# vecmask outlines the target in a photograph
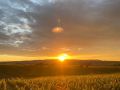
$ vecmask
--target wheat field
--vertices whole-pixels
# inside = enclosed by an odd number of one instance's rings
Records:
[[[31,79],[16,78],[8,79],[1,79],[0,82],[0,90],[120,90],[120,74],[113,74],[109,75],[105,74],[107,75],[87,75],[83,76],[85,75],[77,76],[63,76],[47,77],[43,77]]]

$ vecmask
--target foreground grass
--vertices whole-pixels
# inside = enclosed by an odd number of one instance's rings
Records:
[[[0,82],[0,90],[120,90],[120,74],[113,74],[109,75],[110,74],[106,75],[89,75],[83,76],[85,75],[77,76],[67,76],[51,77],[45,77],[30,79],[17,78],[9,79],[1,79]]]

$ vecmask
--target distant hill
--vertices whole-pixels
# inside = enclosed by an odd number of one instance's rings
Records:
[[[62,63],[65,63],[68,65],[81,65],[96,66],[120,66],[120,61],[110,61],[96,60],[98,59],[94,60],[95,59],[91,60],[67,60]],[[39,65],[37,64],[42,65],[48,65],[61,63],[60,61],[56,60],[48,59],[50,60],[46,59],[48,60],[38,60],[24,61],[19,61],[5,62],[0,62],[0,65]]]
[[[0,78],[6,78],[19,77],[23,77],[28,78],[33,77],[48,76],[65,75],[80,75],[97,74],[101,74],[116,73],[120,73],[120,62],[118,61],[110,61],[94,60],[67,60],[63,62],[61,62],[57,60],[33,60],[31,61],[22,61],[6,62],[0,62]]]

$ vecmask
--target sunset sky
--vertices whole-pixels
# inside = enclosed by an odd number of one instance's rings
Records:
[[[120,60],[120,0],[0,0],[0,61],[21,60],[45,59],[54,58],[57,56],[62,53],[66,53],[72,57],[70,58],[81,59],[91,59],[114,60]],[[56,33],[52,31],[59,23],[62,29],[65,29],[61,31],[63,32]]]

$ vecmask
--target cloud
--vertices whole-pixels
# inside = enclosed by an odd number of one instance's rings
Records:
[[[120,14],[120,10],[119,12],[120,5],[120,1],[116,0],[63,0],[14,0],[16,1],[10,0],[0,0],[0,47],[1,47],[5,46],[4,51],[5,54],[9,52],[8,50],[13,50],[18,54],[32,54],[37,52],[41,48],[45,46],[49,48],[50,52],[54,51],[54,48],[62,48],[67,47],[67,51],[68,50],[75,52],[74,48],[84,48],[83,51],[87,48],[92,48],[95,52],[94,47],[107,47],[111,48],[107,43],[112,44],[113,46],[111,47],[114,47],[119,45],[120,35],[120,24],[119,26],[120,20],[119,18]],[[57,34],[57,35],[51,32],[52,29],[57,26],[57,19],[60,18],[61,20],[61,26],[63,27],[64,31],[63,33]],[[115,43],[114,46],[113,42]],[[47,52],[42,52],[45,53]]]

